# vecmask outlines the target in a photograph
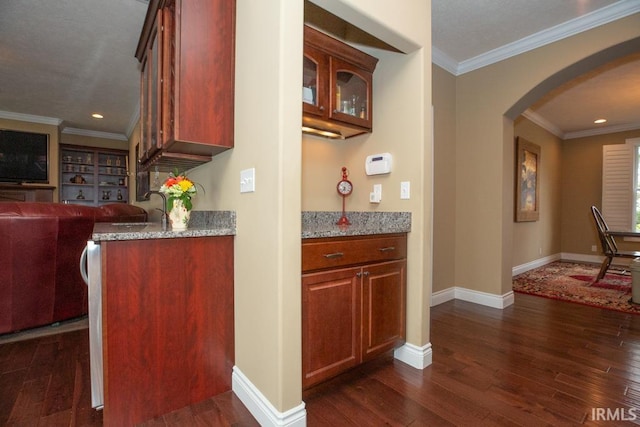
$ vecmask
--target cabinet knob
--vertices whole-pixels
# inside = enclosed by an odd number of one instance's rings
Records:
[[[368,277],[370,273],[368,272],[370,271],[364,271],[363,274],[364,277]]]
[[[356,277],[360,278],[362,277],[362,273],[361,272],[357,272],[356,275]]]

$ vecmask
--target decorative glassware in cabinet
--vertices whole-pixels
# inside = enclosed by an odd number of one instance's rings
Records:
[[[336,118],[340,118],[340,114],[348,115],[354,118],[365,120],[369,120],[369,83],[363,78],[357,74],[351,71],[340,70],[336,72],[335,90],[336,96],[336,103],[333,111],[336,113]],[[342,117],[343,121],[346,118]]]

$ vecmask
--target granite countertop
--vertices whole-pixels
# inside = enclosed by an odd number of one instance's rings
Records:
[[[399,233],[407,233],[411,231],[411,212],[347,212],[346,215],[352,225],[342,227],[336,225],[342,214],[341,212],[302,212],[302,239],[329,237],[335,237]]]
[[[236,213],[233,211],[192,211],[188,229],[181,231],[172,231],[169,225],[166,230],[162,230],[160,223],[95,223],[92,235],[92,241],[141,240],[151,239],[172,238],[205,237],[214,236],[227,236],[236,234]]]
[[[232,211],[192,211],[189,228],[183,231],[163,230],[159,223],[95,223],[91,239],[95,241],[136,240],[167,238],[180,238],[236,235],[236,213]],[[411,212],[347,212],[346,215],[352,225],[341,227],[335,224],[341,216],[341,212],[302,212],[302,239],[404,233],[411,232]]]

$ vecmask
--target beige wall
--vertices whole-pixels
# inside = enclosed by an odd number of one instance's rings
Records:
[[[563,71],[566,78],[578,72],[569,66],[591,55],[640,35],[640,14],[628,17],[460,76],[456,80],[456,183],[457,187],[455,220],[456,285],[470,289],[500,295],[510,292],[513,244],[513,120],[529,105],[522,105],[521,99],[534,101],[548,91],[551,82],[560,83],[549,78]],[[507,111],[514,116],[506,118]]]
[[[594,223],[590,210],[590,205],[595,205],[601,208],[602,176],[602,145],[624,144],[626,139],[640,137],[640,130],[631,131],[566,140],[562,144],[562,173],[561,190],[563,195],[562,202],[561,239],[562,252],[573,254],[594,255],[601,255],[601,250]],[[621,249],[633,249],[633,246],[628,247],[619,239]],[[593,244],[598,247],[597,253],[590,251]]]
[[[562,200],[561,196],[562,180],[562,141],[556,136],[522,116],[515,120],[514,134],[541,147],[539,177],[540,216],[538,221],[530,222],[514,222],[513,229],[512,266],[516,266],[528,263],[547,256],[555,255],[561,253],[561,224]]]
[[[434,185],[434,217],[433,238],[434,242],[433,263],[433,293],[455,286],[455,231],[456,183],[456,132],[455,77],[438,66],[434,65],[432,82],[434,113]]]

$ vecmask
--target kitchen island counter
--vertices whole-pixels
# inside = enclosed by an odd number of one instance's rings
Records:
[[[230,390],[232,370],[234,363],[234,256],[235,212],[204,214],[193,211],[190,228],[184,231],[162,230],[160,224],[101,224],[94,228],[92,245],[98,249],[95,262],[89,263],[90,271],[99,271],[96,282],[89,280],[89,298],[102,306],[89,310],[90,315],[98,315],[95,332],[90,318],[90,328],[103,347],[94,353],[103,356],[102,369],[98,369],[96,388],[102,383],[104,412],[103,416],[104,426],[135,425]],[[202,222],[198,215],[205,215],[212,222]]]

